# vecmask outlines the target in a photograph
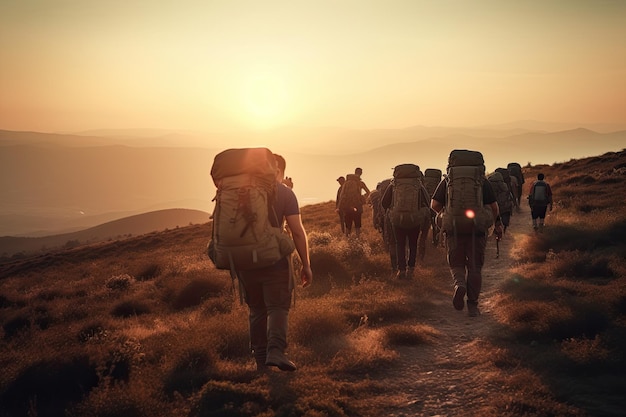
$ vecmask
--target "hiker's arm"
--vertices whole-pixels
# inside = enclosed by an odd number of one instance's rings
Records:
[[[368,195],[370,194],[370,191],[363,181],[361,181],[361,186],[364,191],[365,189],[366,195]]]
[[[309,286],[313,279],[313,275],[310,264],[308,241],[305,229],[302,223],[300,214],[286,216],[286,221],[291,231],[295,246],[303,266],[301,276],[303,288]]]

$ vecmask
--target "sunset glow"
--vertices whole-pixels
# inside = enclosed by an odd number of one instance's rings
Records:
[[[64,131],[109,128],[159,128],[222,131],[261,129],[280,126],[330,126],[364,129],[427,125],[466,126],[522,120],[598,123],[624,123],[626,119],[626,47],[625,2],[570,0],[512,2],[446,0],[382,1],[257,2],[247,1],[168,1],[156,3],[145,0],[122,1],[68,0],[64,1],[28,0],[0,3],[0,128],[11,130]]]

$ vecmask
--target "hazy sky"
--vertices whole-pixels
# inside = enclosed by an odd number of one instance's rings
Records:
[[[157,128],[217,131],[264,128],[285,125],[361,128],[400,128],[415,125],[464,126],[532,119],[544,121],[626,123],[626,0],[315,0],[309,1],[171,0],[1,0],[0,5],[0,130],[74,131],[104,128]]]

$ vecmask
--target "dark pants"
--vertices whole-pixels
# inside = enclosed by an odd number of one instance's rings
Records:
[[[385,243],[387,249],[390,255],[390,260],[392,268],[392,271],[397,271],[398,269],[397,255],[396,242],[395,236],[392,225],[387,213],[385,213],[384,218],[383,235],[383,239]]]
[[[468,302],[477,303],[480,293],[482,285],[482,278],[481,271],[484,264],[486,244],[487,240],[485,235],[448,235],[446,240],[447,254],[448,262],[453,280],[454,285],[462,286],[466,288]]]
[[[287,258],[275,265],[267,268],[239,272],[244,291],[245,299],[249,309],[249,329],[251,349],[257,362],[264,363],[267,351],[273,348],[277,348],[284,352],[287,346],[288,313],[291,305],[292,289],[292,283]]]
[[[352,230],[352,225],[354,225],[355,229],[360,229],[362,225],[362,209],[358,210],[348,210],[344,212],[345,233],[349,235]]]
[[[345,225],[344,214],[340,209],[338,212],[339,220],[341,228],[341,231],[344,235],[345,233]]]
[[[510,225],[511,212],[501,212],[500,214],[502,223],[505,229]]]
[[[396,252],[398,269],[403,272],[407,267],[414,268],[416,263],[417,251],[417,244],[419,233],[419,228],[405,229],[394,227],[394,232],[396,243]],[[408,240],[409,253],[408,260],[407,262],[406,246]]]

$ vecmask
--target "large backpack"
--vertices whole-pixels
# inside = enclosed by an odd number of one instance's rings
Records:
[[[438,169],[429,168],[424,171],[424,185],[428,192],[430,197],[432,197],[438,185],[441,181],[442,177],[442,170]]]
[[[549,203],[548,193],[547,189],[547,185],[544,181],[538,180],[533,185],[529,197],[529,201],[530,205],[547,206]]]
[[[495,172],[500,173],[502,179],[509,188],[511,188],[511,175],[508,169],[500,167],[501,168],[496,168]]]
[[[453,150],[449,156],[447,171],[446,198],[446,203],[442,217],[442,229],[447,233],[461,234],[484,233],[488,232],[494,221],[491,208],[483,206],[483,182],[485,178],[485,168],[483,156],[480,152],[467,150]]]
[[[372,208],[372,219],[374,228],[378,230],[382,230],[382,226],[381,199],[382,197],[380,191],[377,189],[375,189],[370,192],[369,197],[369,202]]]
[[[496,196],[499,207],[501,213],[511,212],[514,204],[513,199],[509,185],[507,185],[500,171],[496,170],[496,171],[488,176],[488,180],[489,180]]]
[[[508,163],[507,168],[511,175],[514,175],[518,180],[518,182],[519,186],[520,186],[525,183],[524,176],[522,170],[522,168],[520,164],[515,162],[510,162],[512,163]]]
[[[392,181],[393,189],[392,201],[389,214],[392,226],[404,229],[409,229],[427,227],[430,223],[430,211],[428,207],[427,191],[425,189],[421,180],[422,174],[418,166],[414,164],[402,164],[395,167]]]
[[[355,174],[347,174],[345,183],[343,184],[339,199],[338,208],[343,211],[352,211],[356,209],[356,211],[362,212],[363,198],[361,192],[361,181],[359,176]]]
[[[295,245],[290,236],[284,233],[274,209],[274,203],[277,197],[276,162],[272,152],[265,148],[248,148],[244,149],[228,149],[216,155],[211,170],[211,175],[217,188],[213,218],[213,226],[212,237],[208,247],[208,255],[218,269],[229,269],[234,277],[236,271],[263,268],[271,265],[293,252]],[[272,225],[271,217],[278,228]]]

